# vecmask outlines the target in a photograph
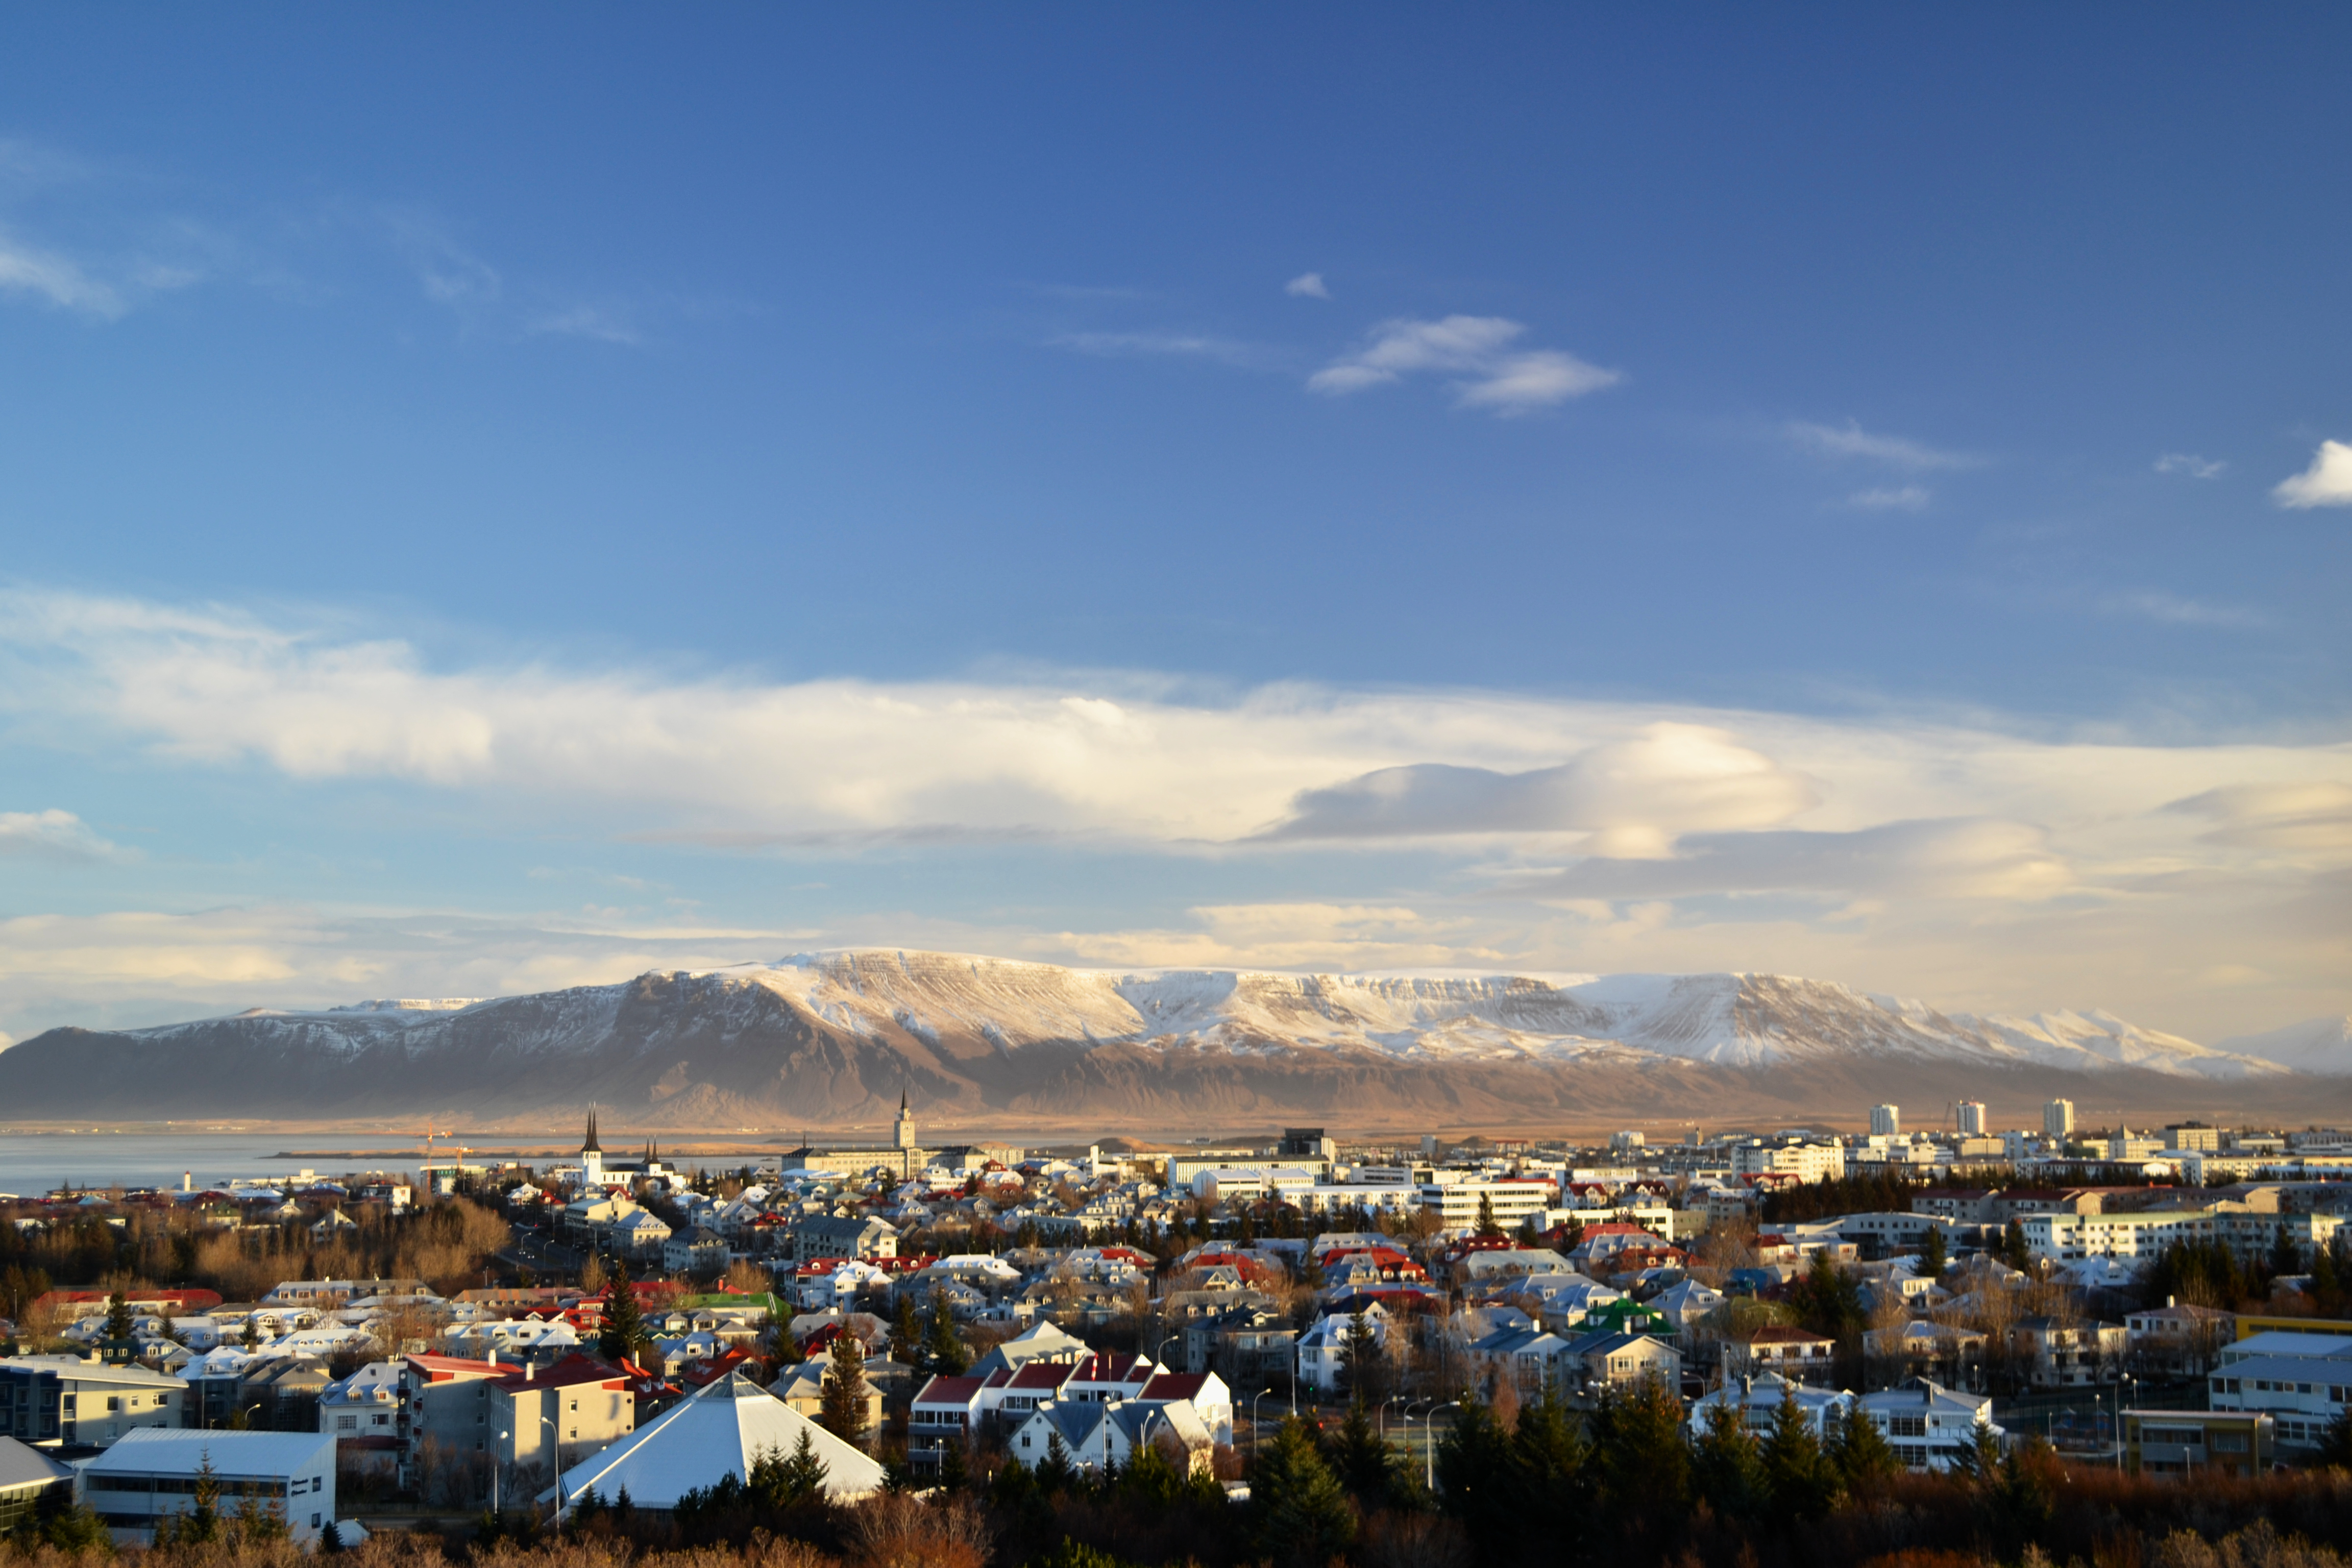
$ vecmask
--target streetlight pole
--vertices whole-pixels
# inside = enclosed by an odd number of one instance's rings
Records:
[[[1251,1449],[1254,1458],[1262,1446],[1259,1424],[1258,1405],[1272,1390],[1263,1389],[1254,1395],[1251,1401],[1251,1421],[1250,1425],[1252,1440]]]
[[[1459,1407],[1460,1401],[1453,1401],[1435,1406],[1429,1414],[1427,1430],[1425,1436],[1425,1488],[1433,1493],[1433,1464],[1434,1416],[1440,1409]]]
[[[564,1506],[560,1430],[553,1418],[542,1413],[540,1418],[542,1425],[549,1428],[551,1439],[551,1462],[556,1495],[556,1504],[553,1520],[560,1523]]]
[[[492,1455],[492,1514],[494,1519],[500,1513],[499,1496],[500,1466],[499,1455],[494,1451]],[[509,1432],[502,1430],[498,1433],[498,1438],[502,1444],[511,1436]]]

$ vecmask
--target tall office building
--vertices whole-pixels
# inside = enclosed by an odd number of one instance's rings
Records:
[[[1987,1133],[1987,1108],[1983,1102],[1970,1100],[1959,1102],[1958,1106],[1958,1131],[1964,1137],[1981,1137]]]
[[[1899,1107],[1893,1104],[1881,1104],[1872,1108],[1870,1114],[1870,1132],[1876,1136],[1898,1136],[1900,1132]]]
[[[2046,1136],[2055,1139],[2071,1136],[2075,1125],[2075,1108],[2072,1100],[2057,1099],[2046,1103],[2043,1115],[2043,1130]]]

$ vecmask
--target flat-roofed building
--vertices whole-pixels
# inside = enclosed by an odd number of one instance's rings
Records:
[[[245,1507],[280,1513],[297,1542],[315,1542],[335,1517],[336,1440],[331,1434],[148,1429],[134,1430],[81,1468],[84,1500],[111,1529],[132,1539],[151,1540],[159,1522],[192,1510],[206,1469],[219,1489],[217,1508],[230,1517]]]
[[[2254,1412],[2127,1410],[2123,1415],[2124,1467],[2132,1472],[2184,1477],[2200,1470],[2217,1470],[2234,1475],[2258,1474],[2269,1468],[2275,1451],[2275,1429],[2271,1416]]]

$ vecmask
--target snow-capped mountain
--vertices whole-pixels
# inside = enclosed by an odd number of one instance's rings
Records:
[[[1947,1101],[1984,1074],[2165,1075],[2199,1105],[2214,1087],[2292,1080],[2291,1068],[2257,1052],[2210,1048],[2097,1012],[1976,1016],[1801,978],[1748,973],[1450,977],[1081,969],[959,954],[848,949],[715,971],[653,973],[619,984],[488,1000],[377,1001],[316,1012],[267,1011],[115,1034],[56,1029],[0,1054],[0,1098],[26,1115],[216,1113],[342,1115],[456,1104],[482,1118],[596,1100],[653,1125],[713,1126],[878,1114],[905,1088],[937,1112],[1104,1117],[1392,1114],[1441,1106],[1484,1114],[1639,1108],[1732,1089],[1748,1100],[1856,1093],[1906,1080]]]
[[[2218,1043],[2215,1048],[2273,1062],[2301,1072],[2333,1075],[2352,1075],[2352,1016],[2312,1018],[2266,1032],[2233,1037]]]

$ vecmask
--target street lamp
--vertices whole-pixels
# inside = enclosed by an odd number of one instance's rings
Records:
[[[1453,1401],[1434,1406],[1429,1413],[1427,1430],[1425,1434],[1425,1488],[1433,1493],[1433,1462],[1434,1418],[1439,1410],[1459,1407],[1460,1401]]]
[[[1385,1433],[1385,1411],[1388,1405],[1393,1404],[1408,1400],[1409,1396],[1399,1394],[1391,1396],[1382,1402],[1380,1407],[1380,1415],[1379,1428],[1381,1436],[1384,1438]]]
[[[1259,1391],[1251,1400],[1251,1430],[1252,1441],[1251,1449],[1254,1457],[1262,1445],[1259,1431],[1258,1402],[1272,1392],[1270,1388]]]
[[[561,1447],[561,1432],[552,1417],[543,1413],[540,1418],[542,1425],[549,1428],[551,1439],[551,1461],[556,1495],[556,1506],[553,1518],[560,1522],[564,1505]]]

